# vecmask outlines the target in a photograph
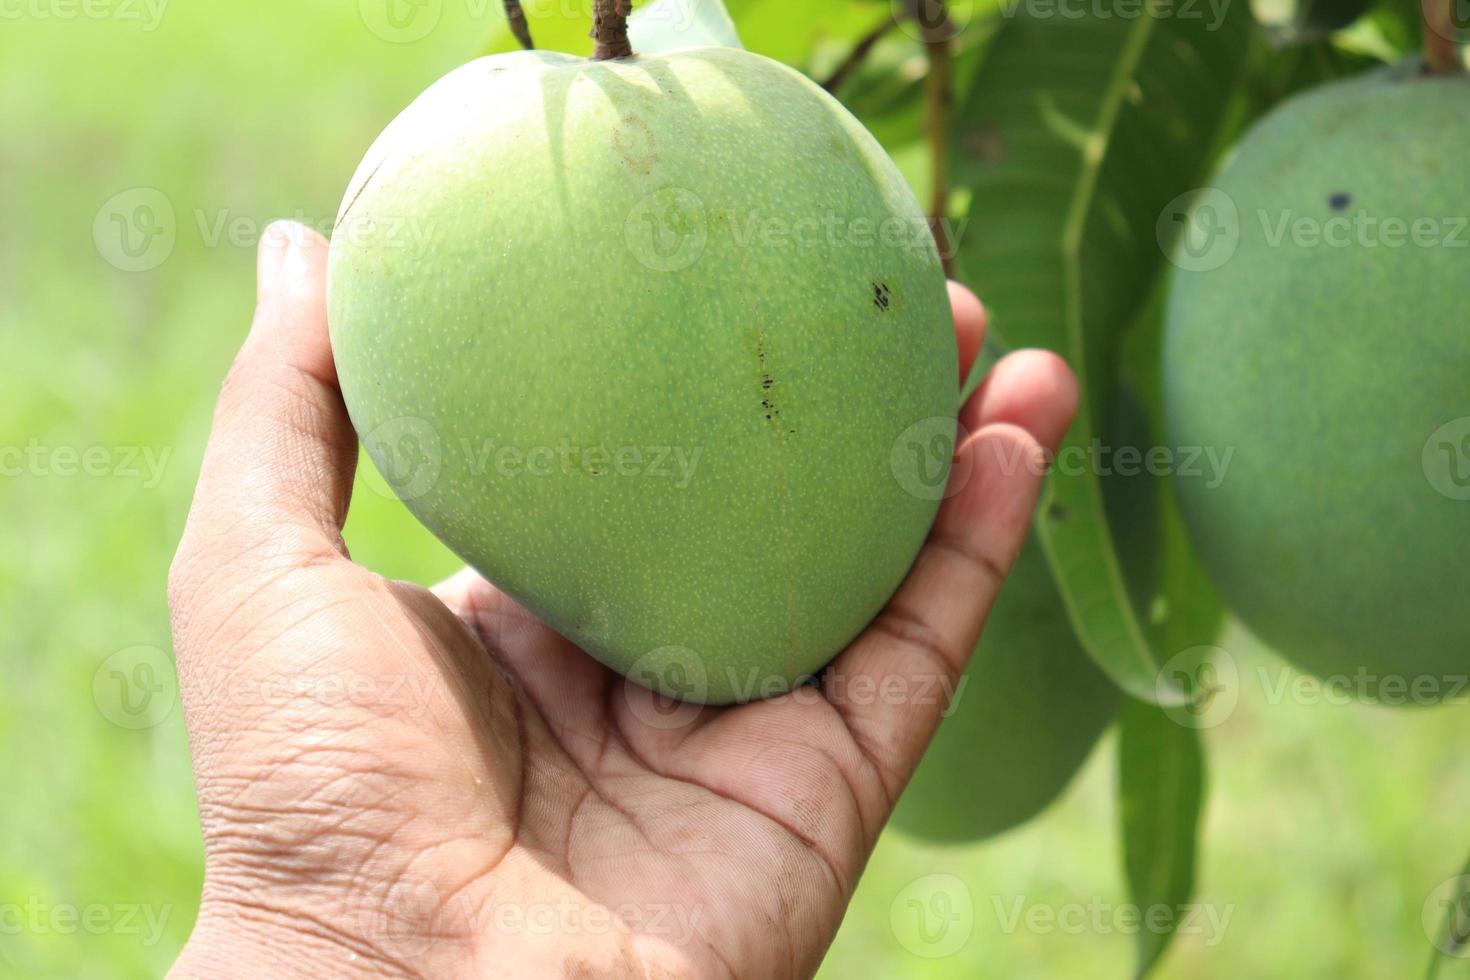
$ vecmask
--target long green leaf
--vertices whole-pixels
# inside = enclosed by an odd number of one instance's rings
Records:
[[[1100,432],[1117,383],[1120,337],[1139,311],[1163,268],[1169,225],[1159,220],[1170,200],[1198,184],[1230,100],[1241,78],[1254,28],[1244,4],[1224,4],[1218,23],[1206,9],[1189,18],[1173,6],[1138,16],[1043,17],[1019,10],[1007,16],[971,86],[954,133],[954,179],[969,192],[970,210],[957,255],[960,274],[985,298],[993,326],[1008,347],[1039,346],[1064,354],[1083,383],[1084,403],[1063,451],[1085,459]],[[1088,651],[1120,686],[1140,699],[1178,703],[1184,694],[1160,680],[1160,661],[1132,607],[1105,514],[1097,466],[1076,474],[1053,474],[1041,504],[1039,530],[1078,633]]]
[[[1282,46],[1320,41],[1357,20],[1373,6],[1373,0],[1260,0],[1254,7],[1257,18],[1265,25],[1274,45]]]
[[[1215,643],[1224,622],[1224,607],[1189,541],[1173,490],[1172,480],[1162,477],[1159,485],[1157,579],[1158,586],[1151,602],[1141,605],[1149,613],[1145,633],[1168,673],[1180,654]],[[1139,394],[1145,413],[1152,421],[1163,417],[1162,367],[1163,301],[1165,290],[1157,287],[1134,326],[1130,327],[1123,346],[1124,374],[1131,389]],[[1150,440],[1157,439],[1159,426],[1154,422]]]
[[[835,57],[840,57],[881,18],[893,15],[889,3],[843,3],[832,0],[727,0],[731,12],[740,26],[741,35],[750,50],[801,68],[811,68],[814,54],[826,46]]]
[[[1141,979],[1153,968],[1170,942],[1193,892],[1198,829],[1204,794],[1203,753],[1198,731],[1175,723],[1159,707],[1129,699],[1120,716],[1118,750],[1119,817],[1126,878],[1133,904],[1143,912],[1137,939],[1137,964],[1134,976]]]

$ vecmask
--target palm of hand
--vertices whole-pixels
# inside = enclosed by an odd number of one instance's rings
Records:
[[[244,936],[269,936],[276,967],[322,961],[393,973],[571,972],[778,976],[811,974],[835,932],[869,851],[930,735],[1026,526],[1039,477],[1033,469],[1000,467],[1060,438],[1076,396],[1064,368],[1043,354],[1007,358],[962,414],[973,464],[897,597],[819,682],[782,698],[724,709],[669,705],[603,667],[469,571],[431,592],[386,580],[351,563],[340,540],[357,446],[331,372],[322,301],[323,246],[306,238],[289,249],[262,249],[262,309],[222,398],[194,510],[170,583],[182,688],[196,765],[208,868],[194,963]],[[957,309],[962,351],[974,357],[981,315]]]

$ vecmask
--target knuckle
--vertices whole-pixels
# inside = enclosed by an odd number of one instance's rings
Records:
[[[1009,565],[1014,559],[1014,555],[1004,562],[988,554],[985,550],[966,538],[953,534],[936,534],[933,539],[936,546],[976,572],[987,587],[997,591],[1004,582],[1009,572]]]
[[[963,654],[946,642],[939,632],[919,615],[896,604],[890,604],[874,622],[874,627],[902,647],[912,651],[946,675],[957,673],[964,660]]]

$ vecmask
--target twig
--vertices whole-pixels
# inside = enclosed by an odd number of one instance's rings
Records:
[[[957,34],[942,0],[905,0],[909,14],[920,27],[929,61],[929,70],[925,94],[925,128],[931,156],[931,192],[929,210],[931,227],[946,274],[951,273],[953,247],[946,222],[948,203],[948,166],[953,100],[953,65],[951,40]]]
[[[533,50],[535,46],[529,28],[520,0],[503,0],[504,9],[511,32],[524,50]]]
[[[897,20],[887,16],[882,22],[860,40],[845,59],[822,84],[822,88],[829,93],[835,93],[838,89],[856,69],[860,67],[877,43],[891,30],[897,26]]]
[[[630,10],[631,0],[596,0],[594,8],[594,22],[591,34],[597,44],[591,59],[595,61],[613,60],[631,57],[633,52],[627,33],[627,20]]]
[[[1454,34],[1451,6],[1457,0],[1421,0],[1421,14],[1424,66],[1426,73],[1433,75],[1451,75],[1461,73],[1463,68]]]

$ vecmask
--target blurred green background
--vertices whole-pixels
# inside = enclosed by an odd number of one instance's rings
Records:
[[[184,729],[173,695],[164,579],[188,506],[216,391],[252,314],[254,242],[271,219],[289,216],[329,230],[343,188],[369,142],[395,113],[438,76],[504,36],[498,0],[427,0],[390,23],[383,0],[257,0],[249,5],[187,0],[8,0],[0,3],[0,360],[6,375],[0,421],[0,774],[0,976],[127,977],[163,974],[190,931],[201,878],[201,854]],[[1470,800],[1462,708],[1391,710],[1281,694],[1297,676],[1234,630],[1221,641],[1240,667],[1239,704],[1206,733],[1212,756],[1198,900],[1211,912],[1178,938],[1160,977],[1386,978],[1420,974],[1431,950],[1424,915],[1437,923],[1434,889],[1459,871]],[[891,833],[880,847],[826,965],[826,975],[992,978],[1123,977],[1132,969],[1133,939],[1115,908],[1126,899],[1117,860],[1110,738],[1063,801],[1026,828],[977,847],[922,847]],[[888,4],[760,0],[732,5],[747,46],[823,75],[887,12]],[[394,502],[364,488],[346,533],[355,558],[380,572],[427,583],[448,574],[456,563]],[[585,52],[585,0],[527,3],[539,42]],[[873,61],[893,78],[912,80],[924,65],[917,41],[895,33]],[[922,192],[924,153],[879,112],[869,120]],[[859,80],[854,102],[906,111],[906,96]],[[914,899],[945,915],[917,930]],[[931,906],[936,887],[950,905]]]

